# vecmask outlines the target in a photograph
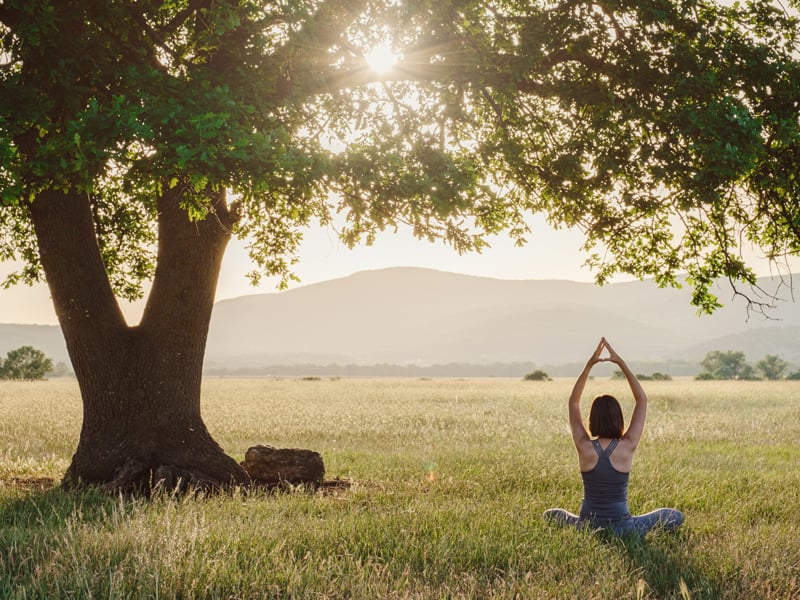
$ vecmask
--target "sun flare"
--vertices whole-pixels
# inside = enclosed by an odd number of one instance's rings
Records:
[[[370,68],[379,73],[385,73],[389,71],[396,65],[399,60],[399,56],[388,46],[376,46],[365,55],[365,59]]]

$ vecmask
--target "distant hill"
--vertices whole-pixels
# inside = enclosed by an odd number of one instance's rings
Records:
[[[696,365],[709,350],[743,350],[751,362],[773,353],[800,366],[800,303],[782,302],[771,315],[772,321],[748,312],[739,298],[711,316],[698,316],[690,303],[690,290],[660,289],[652,281],[619,283],[600,287],[593,284],[554,280],[505,280],[456,274],[411,267],[366,271],[342,278],[280,292],[250,295],[215,304],[206,351],[206,370],[220,371],[242,369],[256,373],[271,365],[399,365],[404,367],[461,363],[481,365],[522,364],[553,368],[567,364],[571,373],[581,365],[599,337],[605,334],[633,365]],[[34,345],[56,361],[69,362],[58,326],[0,325],[0,356],[21,345]],[[723,287],[718,292],[723,302],[729,301],[732,292]],[[767,279],[762,286],[769,290],[778,284]]]
[[[439,364],[457,362],[482,364],[527,361],[546,366],[582,362],[600,335],[608,336],[626,356],[642,361],[700,361],[708,350],[734,343],[754,361],[771,352],[800,363],[800,349],[796,343],[800,329],[800,305],[790,302],[780,304],[769,321],[758,315],[748,315],[742,301],[735,301],[711,316],[699,316],[690,303],[690,290],[660,289],[651,281],[613,284],[602,287],[593,284],[562,281],[505,280],[461,275],[417,268],[391,268],[357,273],[351,276],[282,292],[247,296],[217,303],[213,313],[206,362],[207,367],[316,363],[361,364]],[[730,292],[721,287],[720,296],[725,301]]]

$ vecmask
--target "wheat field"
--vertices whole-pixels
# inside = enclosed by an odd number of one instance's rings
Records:
[[[106,496],[97,491],[65,492],[55,485],[67,467],[79,433],[82,408],[74,381],[0,382],[0,598],[184,598],[189,599],[334,598],[800,598],[800,449],[800,382],[648,382],[648,422],[631,475],[629,502],[634,513],[668,505],[683,510],[687,521],[677,534],[650,534],[643,540],[623,540],[586,532],[552,528],[542,521],[541,512],[556,505],[576,511],[581,499],[581,484],[566,418],[566,400],[572,381],[529,382],[507,379],[208,379],[204,381],[203,413],[210,432],[237,461],[255,444],[315,449],[324,457],[327,479],[342,479],[349,484],[328,489],[202,497],[159,497],[149,500]],[[593,378],[587,387],[584,409],[593,395],[604,391],[618,395],[628,416],[632,400],[623,382]]]

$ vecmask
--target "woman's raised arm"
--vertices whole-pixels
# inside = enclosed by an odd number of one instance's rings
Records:
[[[570,426],[574,443],[577,446],[582,442],[589,440],[589,434],[584,425],[581,413],[580,404],[581,397],[590,373],[593,366],[604,359],[599,358],[602,351],[606,344],[604,338],[601,338],[600,342],[595,350],[588,360],[584,368],[578,377],[574,385],[568,401],[568,407]]]
[[[637,447],[642,435],[645,423],[647,407],[647,397],[643,388],[633,372],[607,341],[603,338],[603,343],[608,350],[610,355],[609,360],[619,366],[628,383],[634,398],[635,403],[633,412],[628,427],[623,436],[631,445],[633,450]]]

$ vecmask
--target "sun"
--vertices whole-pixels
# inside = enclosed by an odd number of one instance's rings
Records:
[[[364,57],[369,67],[378,73],[387,73],[396,65],[400,57],[387,45],[381,45],[371,49]]]

